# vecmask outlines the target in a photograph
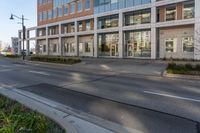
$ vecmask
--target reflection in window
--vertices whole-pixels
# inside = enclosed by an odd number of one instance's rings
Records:
[[[175,38],[167,38],[169,39],[165,39],[166,52],[171,53],[177,52],[176,51],[176,49],[177,45],[176,47],[177,43],[177,39]]]
[[[177,19],[176,18],[176,5],[174,5],[172,6],[166,7],[166,21],[169,21]]]
[[[194,2],[190,3],[192,2],[188,3],[186,3],[185,2],[183,11],[184,13],[184,19],[194,18]]]
[[[194,38],[192,37],[183,37],[182,42],[183,40],[183,51],[186,52],[194,52]]]
[[[125,13],[124,17],[125,15],[125,26],[140,24],[150,23],[151,19],[151,10],[149,9],[145,10],[137,11],[126,13]]]
[[[151,42],[150,31],[146,30],[148,31],[134,31],[126,32],[125,35],[125,52],[128,57],[150,57],[151,55]]]
[[[118,15],[113,15],[104,17],[98,19],[98,29],[102,29],[114,27],[118,27]]]

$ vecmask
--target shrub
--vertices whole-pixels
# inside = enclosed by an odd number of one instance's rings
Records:
[[[58,57],[54,56],[56,57],[48,56],[33,56],[29,59],[32,61],[36,61],[47,62],[55,63],[70,64],[74,64],[79,63],[82,61],[78,58],[70,58],[62,57]]]
[[[5,57],[12,58],[20,58],[22,56],[16,55],[5,55]]]
[[[169,63],[167,69],[166,68],[167,72],[168,73],[177,74],[181,74],[196,75],[200,75],[200,64],[196,65],[186,64],[185,65],[181,64]]]

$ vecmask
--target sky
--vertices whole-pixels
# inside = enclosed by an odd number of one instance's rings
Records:
[[[23,14],[25,18],[30,19],[27,21],[25,21],[25,26],[28,27],[33,27],[37,25],[37,0],[0,0],[0,41],[4,42],[5,43],[10,43],[11,41],[11,37],[18,37],[18,30],[21,29],[21,24],[17,24],[17,22],[21,22],[21,20],[20,19],[16,19],[12,20],[9,19],[11,14],[12,13],[20,17],[23,15],[21,14]]]

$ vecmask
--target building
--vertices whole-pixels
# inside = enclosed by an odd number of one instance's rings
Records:
[[[2,41],[0,41],[0,53],[2,50]]]
[[[36,53],[43,55],[77,56],[100,57],[125,58],[157,59],[162,58],[187,59],[200,59],[200,0],[38,0],[38,26],[34,28],[36,31]],[[18,35],[21,36],[21,30]]]
[[[19,44],[18,46],[19,41],[18,37],[13,37],[11,38],[12,48],[12,54],[14,55],[18,54],[18,50]]]

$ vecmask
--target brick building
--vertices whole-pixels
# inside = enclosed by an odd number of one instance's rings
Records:
[[[38,0],[38,26],[34,28],[36,31],[36,48],[37,54],[46,55],[75,56],[101,57],[124,58],[158,59],[163,58],[192,59],[200,59],[200,12],[200,0]],[[21,35],[21,31],[19,31],[19,36]]]

